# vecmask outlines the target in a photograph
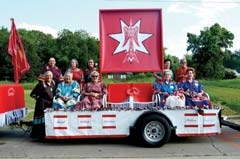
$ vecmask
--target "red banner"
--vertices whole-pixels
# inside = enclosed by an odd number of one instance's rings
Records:
[[[15,22],[14,24],[14,19],[10,19],[12,20],[12,25],[10,34],[9,38],[8,49],[8,54],[12,56],[12,64],[14,68],[14,79],[15,83],[18,83],[22,76],[28,71],[29,71],[30,67],[30,66],[27,61],[25,53],[22,42],[16,29]]]
[[[161,9],[117,9],[115,10],[100,10],[100,64],[101,72],[105,73],[110,72],[152,72],[159,71],[163,69],[163,53],[162,30],[162,14]]]

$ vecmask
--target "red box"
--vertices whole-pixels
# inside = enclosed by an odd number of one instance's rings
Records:
[[[110,102],[117,103],[127,101],[130,95],[133,96],[134,99],[139,102],[151,102],[152,100],[152,96],[154,92],[153,87],[151,83],[112,83],[108,84],[108,102]]]
[[[24,87],[22,85],[16,84],[0,84],[0,113],[3,113],[17,109],[24,108],[25,108],[24,91]]]

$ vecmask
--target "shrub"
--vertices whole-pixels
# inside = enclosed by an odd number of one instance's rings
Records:
[[[225,69],[225,75],[224,79],[232,79],[237,78],[237,72],[234,70],[230,69],[226,68],[228,69]]]

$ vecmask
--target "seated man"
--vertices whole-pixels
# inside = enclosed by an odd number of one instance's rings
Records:
[[[178,86],[181,91],[182,89],[184,96],[185,94],[186,102],[186,106],[209,106],[210,104],[210,102],[208,98],[205,93],[203,85],[198,81],[195,78],[195,72],[193,68],[188,68],[186,72],[186,78],[188,78],[184,81],[179,83]]]
[[[105,84],[103,82],[99,81],[99,73],[96,71],[92,71],[90,75],[91,75],[91,81],[85,84],[83,90],[82,94],[84,97],[82,101],[78,102],[75,108],[77,110],[85,109],[92,110],[100,109],[103,105],[103,95],[107,93],[107,89]]]
[[[162,81],[158,81],[154,83],[154,90],[155,94],[159,94],[160,96],[161,103],[160,104],[161,107],[164,107],[166,100],[166,99],[169,95],[173,95],[176,90],[177,92],[177,87],[176,83],[172,80],[171,75],[171,71],[169,69],[165,69],[163,75],[163,79]]]
[[[80,87],[77,81],[73,80],[72,79],[72,73],[70,72],[66,72],[64,76],[64,81],[59,83],[56,90],[56,95],[53,101],[53,108],[68,108],[72,109],[75,105],[77,103],[79,95],[80,95]]]

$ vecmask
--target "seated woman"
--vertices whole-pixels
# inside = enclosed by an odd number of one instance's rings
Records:
[[[163,79],[162,81],[158,81],[154,82],[154,86],[153,84],[155,94],[159,94],[160,96],[160,101],[161,99],[160,106],[163,107],[164,107],[166,100],[166,99],[169,95],[173,95],[176,90],[177,92],[177,87],[176,83],[172,80],[171,75],[172,77],[171,71],[169,69],[165,69],[163,73]]]
[[[105,84],[104,83],[99,81],[99,74],[97,71],[93,71],[92,73],[91,71],[91,82],[86,83],[84,86],[82,94],[84,97],[82,101],[78,102],[75,108],[76,110],[80,110],[84,109],[93,110],[100,109],[103,105],[103,101],[102,103],[103,97],[103,95],[107,93],[107,89]]]
[[[186,80],[178,84],[179,89],[182,90],[184,95],[185,95],[186,101],[186,106],[203,106],[208,105],[209,107],[210,102],[205,93],[203,85],[198,81],[195,78],[195,70],[192,68],[188,68],[186,72]]]
[[[43,80],[38,83],[34,88],[30,94],[30,96],[36,100],[35,108],[34,112],[33,121],[33,125],[31,133],[31,137],[36,137],[41,138],[45,136],[45,126],[44,113],[44,109],[53,107],[52,106],[52,103],[56,87],[55,83],[53,79],[53,73],[50,71],[46,71],[43,75]]]
[[[76,104],[78,100],[78,98],[80,94],[80,87],[77,81],[73,80],[72,79],[72,73],[70,72],[66,72],[64,76],[64,81],[59,83],[56,90],[56,94],[53,101],[53,108],[57,109],[62,108],[68,108],[72,109]]]

